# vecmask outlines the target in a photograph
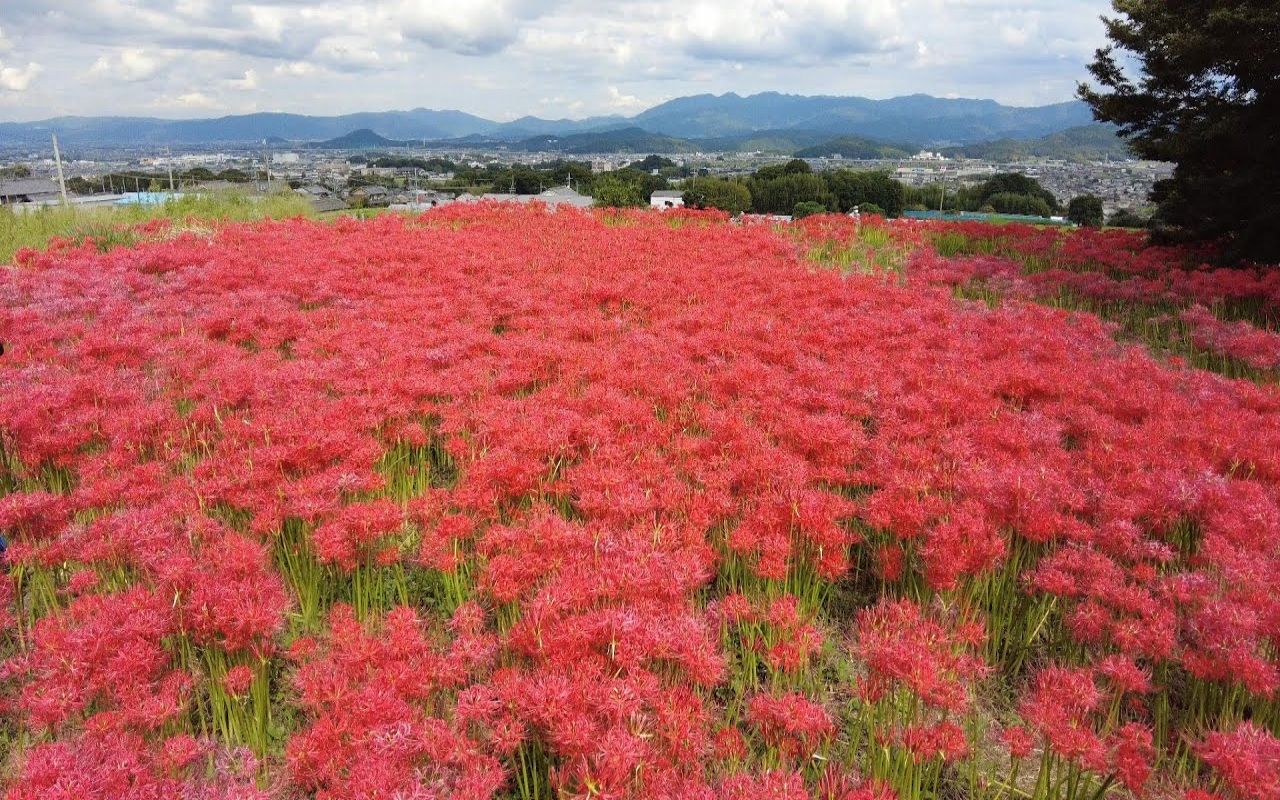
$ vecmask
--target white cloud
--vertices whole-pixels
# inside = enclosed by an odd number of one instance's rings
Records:
[[[647,99],[701,93],[770,91],[883,97],[920,92],[1031,102],[1069,99],[1093,49],[1105,42],[1098,15],[1108,12],[1109,0],[678,0],[78,0],[1,0],[0,52],[6,93],[31,84],[42,64],[39,89],[7,104],[29,118],[58,113],[130,113],[157,106],[176,110],[183,94],[197,94],[225,109],[286,110],[317,114],[413,107],[458,108],[492,118],[512,118],[538,110],[538,97],[556,97],[559,114],[631,113]]]
[[[284,76],[296,78],[304,78],[314,75],[319,71],[315,64],[303,61],[299,61],[275,65],[273,71],[276,76]]]
[[[332,36],[319,42],[312,53],[311,57],[333,69],[346,72],[359,72],[376,71],[395,63],[385,58],[384,53],[362,38],[353,36]],[[385,55],[391,55],[389,49]]]
[[[632,61],[635,55],[635,49],[631,43],[623,41],[615,43],[611,45],[612,57],[614,62],[620,65],[625,65]]]
[[[241,78],[228,79],[225,83],[227,87],[237,91],[252,91],[259,88],[259,83],[257,71],[253,69],[247,69]]]
[[[0,62],[0,90],[15,92],[25,92],[36,78],[41,74],[43,68],[40,64],[33,62],[27,63],[25,67],[9,67]]]
[[[566,113],[571,116],[581,115],[586,105],[582,100],[561,96],[550,98],[541,98],[538,103],[546,109],[543,113],[554,117],[561,117]]]
[[[1012,24],[1005,24],[1000,27],[999,31],[1001,40],[1005,43],[1014,47],[1024,47],[1036,34],[1036,27],[1034,23],[1026,26],[1020,26]]]
[[[158,56],[141,48],[127,48],[116,53],[100,56],[90,68],[89,74],[93,76],[113,80],[136,82],[149,80],[157,75],[161,68],[169,62],[168,58]]]
[[[404,0],[393,17],[400,25],[402,34],[406,39],[423,43],[431,47],[469,56],[491,55],[507,48],[519,37],[524,22],[537,18],[549,4],[520,0],[466,0],[462,2],[440,2],[422,3],[417,0]]]
[[[174,105],[183,108],[204,110],[215,109],[219,107],[217,102],[205,93],[197,91],[193,91],[182,94],[175,98]]]
[[[622,93],[616,86],[608,86],[608,92],[609,96],[608,105],[613,110],[624,113],[637,113],[655,105],[636,96]]]
[[[901,46],[905,42],[904,27],[898,8],[902,4],[885,0],[738,0],[731,2],[705,0],[694,4],[685,18],[672,24],[670,30],[671,39],[694,57],[735,61],[786,61],[801,62],[885,51]]]

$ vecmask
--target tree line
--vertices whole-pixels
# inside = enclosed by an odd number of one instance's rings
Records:
[[[697,177],[683,183],[685,205],[697,208],[716,208],[734,214],[749,212],[759,214],[804,216],[815,213],[847,213],[859,207],[864,212],[900,216],[906,206],[906,188],[887,172],[840,170],[817,173],[801,158],[782,164],[765,166],[748,176],[731,178]]]
[[[439,157],[423,158],[399,156],[352,157],[351,161],[379,168],[415,170],[449,177],[432,185],[443,191],[472,192],[512,192],[516,194],[536,194],[555,187],[569,185],[582,194],[595,197],[602,205],[625,206],[647,205],[653,192],[670,188],[670,180],[685,178],[694,173],[663,156],[651,155],[616,170],[595,172],[590,163],[565,159],[527,164],[487,164],[476,166]],[[390,185],[395,182],[394,177],[352,176],[352,181]]]
[[[854,210],[894,217],[912,210],[959,211],[1027,215],[1047,218],[1064,214],[1077,224],[1096,226],[1104,224],[1102,200],[1090,195],[1074,198],[1066,209],[1053,194],[1032,177],[1017,173],[998,174],[979,184],[970,186],[948,187],[942,183],[909,188],[884,171],[836,170],[816,173],[805,160],[796,159],[784,164],[766,166],[743,178],[698,177],[683,184],[685,205],[697,208],[714,208],[737,214],[746,212],[801,217],[819,213],[848,213]]]
[[[97,176],[78,176],[67,178],[66,183],[68,192],[78,195],[87,195],[136,191],[159,191],[168,189],[170,185],[170,176],[169,172],[123,171]],[[183,170],[175,170],[172,174],[173,185],[179,186],[220,181],[241,184],[262,179],[262,173],[252,174],[236,169],[228,169],[217,172],[201,167]]]

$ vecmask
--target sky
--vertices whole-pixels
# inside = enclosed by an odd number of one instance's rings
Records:
[[[1071,99],[1094,50],[1105,42],[1100,16],[1110,9],[1105,0],[248,0],[0,0],[0,121],[29,121],[67,114],[191,118],[264,111],[285,111],[324,115],[412,108],[458,109],[504,122],[528,114],[552,119],[636,113],[666,100],[690,94],[769,91],[882,98],[916,93],[994,99],[1012,105],[1038,105]]]

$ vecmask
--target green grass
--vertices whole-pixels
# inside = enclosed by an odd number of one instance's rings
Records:
[[[184,222],[191,219],[214,221],[248,221],[316,215],[306,199],[292,193],[258,196],[233,191],[187,196],[154,206],[67,207],[53,206],[36,211],[16,212],[9,208],[0,208],[0,265],[9,264],[17,250],[24,248],[44,249],[54,238],[67,238],[77,242],[92,237],[102,246],[126,245],[136,241],[136,234],[129,230],[130,226],[156,219]]]

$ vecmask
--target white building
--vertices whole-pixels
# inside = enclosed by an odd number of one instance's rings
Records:
[[[663,190],[654,192],[650,198],[650,204],[651,208],[659,209],[684,208],[683,192],[679,190]]]

